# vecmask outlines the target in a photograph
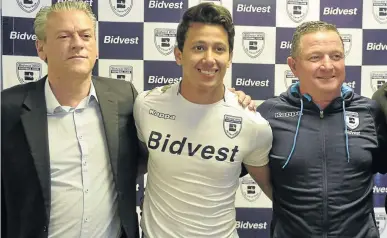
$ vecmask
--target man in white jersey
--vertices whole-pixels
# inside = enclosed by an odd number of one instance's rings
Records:
[[[268,156],[272,143],[272,133],[268,122],[255,112],[251,112],[239,105],[237,96],[224,87],[223,79],[227,69],[231,63],[235,31],[229,11],[223,7],[208,3],[203,3],[186,10],[176,32],[178,45],[175,51],[176,63],[182,66],[183,77],[181,82],[141,93],[135,101],[134,114],[139,139],[143,142],[149,154],[147,183],[141,224],[145,237],[150,238],[190,237],[233,238],[238,237],[235,218],[235,193],[238,188],[242,162],[248,171],[269,198],[271,198],[271,187],[269,179]]]

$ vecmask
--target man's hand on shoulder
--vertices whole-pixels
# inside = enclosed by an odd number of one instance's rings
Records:
[[[251,96],[247,95],[242,91],[236,91],[235,88],[229,88],[230,91],[234,93],[238,96],[238,100],[240,104],[244,107],[248,107],[251,111],[256,111],[256,107],[257,107],[254,101],[255,100],[252,100]]]

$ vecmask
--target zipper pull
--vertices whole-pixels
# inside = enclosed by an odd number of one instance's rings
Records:
[[[320,111],[320,118],[323,119],[324,117],[324,113],[321,109]]]

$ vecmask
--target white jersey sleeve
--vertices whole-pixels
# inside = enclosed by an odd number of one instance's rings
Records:
[[[254,123],[253,125],[257,135],[250,139],[255,140],[255,149],[247,156],[243,159],[243,163],[247,165],[259,167],[267,164],[269,160],[269,153],[271,149],[272,145],[273,136],[272,135],[272,131],[268,121],[266,120],[257,112],[253,113],[248,113],[250,114]]]

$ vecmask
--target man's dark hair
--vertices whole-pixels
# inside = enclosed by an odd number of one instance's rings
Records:
[[[187,32],[191,24],[195,22],[197,23],[201,23],[219,25],[223,26],[228,35],[228,40],[230,51],[230,53],[233,52],[234,41],[235,31],[234,26],[230,12],[225,8],[221,6],[211,3],[202,3],[188,9],[183,15],[182,20],[179,24],[177,30],[177,45],[180,51],[183,51],[184,44],[186,37]]]

